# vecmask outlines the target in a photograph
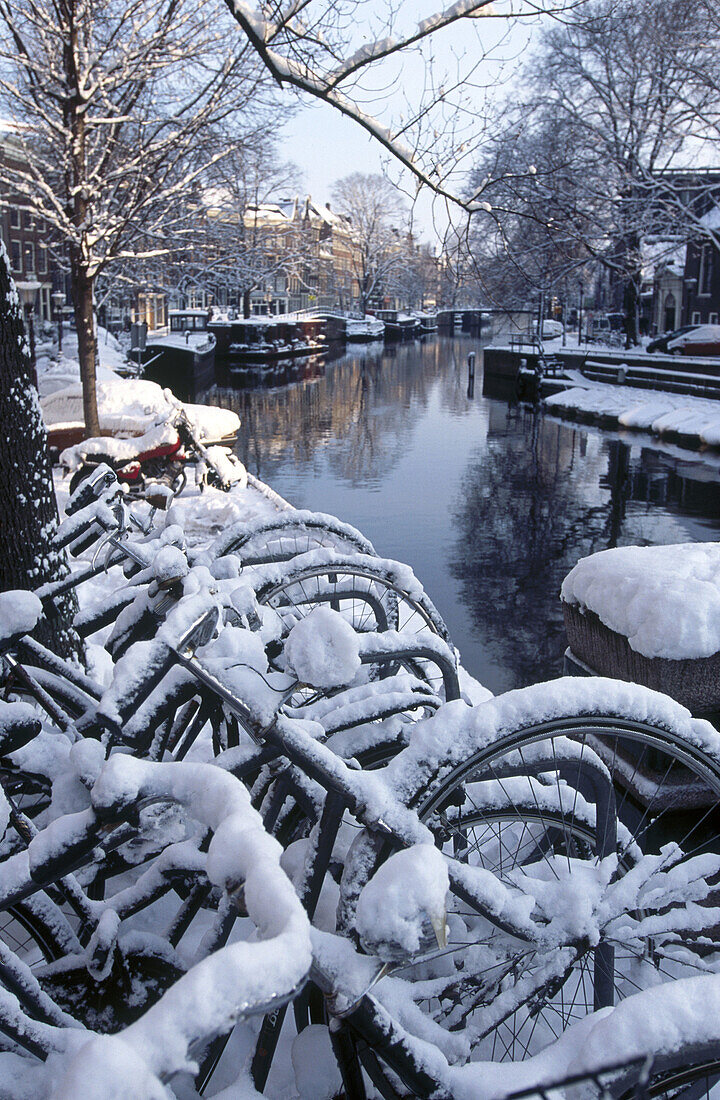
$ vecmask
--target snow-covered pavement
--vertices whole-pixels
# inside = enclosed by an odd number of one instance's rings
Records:
[[[587,384],[579,385],[545,398],[544,405],[549,412],[576,418],[589,418],[599,421],[603,427],[651,432],[662,437],[678,438],[696,445],[720,446],[720,403],[711,399],[588,381]]]

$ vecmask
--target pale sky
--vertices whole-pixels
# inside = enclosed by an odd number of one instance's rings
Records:
[[[304,175],[304,191],[318,202],[330,201],[332,182],[353,172],[380,173],[387,155],[364,130],[332,108],[306,97],[306,104],[289,122],[280,146],[282,157],[295,163]],[[463,20],[439,33],[433,40],[436,68],[447,72],[465,69],[481,56],[480,41],[489,53],[477,74],[485,84],[502,83],[511,79],[534,27],[526,22],[508,32],[507,22],[492,20]],[[432,201],[429,195],[420,199],[415,209],[416,235],[433,243],[433,224],[442,232],[448,224],[443,204]],[[418,98],[424,74],[420,58],[410,57],[403,61],[396,90],[393,94],[391,107],[402,106],[403,95],[409,101]],[[412,21],[442,7],[437,1],[406,0],[402,10]],[[386,108],[377,115],[386,124],[391,121],[392,110]],[[478,90],[478,104],[483,99],[483,91]]]

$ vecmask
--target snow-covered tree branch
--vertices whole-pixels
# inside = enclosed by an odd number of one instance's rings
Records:
[[[90,435],[98,432],[95,392],[94,284],[98,275],[114,260],[137,260],[170,248],[186,198],[209,168],[242,140],[265,128],[273,102],[269,80],[249,46],[236,40],[228,49],[229,20],[208,3],[197,5],[187,0],[109,0],[58,0],[49,6],[40,0],[0,1],[0,24],[4,29],[0,47],[0,106],[14,124],[24,163],[5,161],[0,169],[0,181],[52,229],[58,247],[69,263],[84,392],[85,423]]]
[[[481,193],[468,196],[457,182],[458,169],[476,147],[482,132],[478,94],[484,90],[483,63],[496,44],[491,45],[483,25],[498,20],[510,27],[514,21],[543,14],[559,15],[581,7],[585,0],[542,0],[516,3],[486,0],[460,0],[405,27],[391,4],[384,15],[377,8],[368,16],[359,0],[307,0],[305,4],[290,3],[285,11],[272,2],[253,5],[245,0],[226,0],[229,10],[276,83],[325,102],[365,130],[397,163],[410,172],[418,189],[427,188],[437,196],[472,212],[486,208]],[[435,37],[462,21],[467,40],[465,54],[456,56],[454,73],[440,73],[431,53]],[[409,56],[418,52],[424,73],[417,95],[406,93],[401,71]],[[388,98],[390,90],[407,98],[407,113],[393,122],[382,121],[381,101]]]

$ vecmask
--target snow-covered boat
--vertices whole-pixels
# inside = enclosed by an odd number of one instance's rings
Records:
[[[305,318],[259,317],[240,319],[214,316],[208,323],[208,329],[217,339],[218,355],[227,358],[230,367],[237,364],[270,362],[275,360],[325,354],[325,342],[324,321],[317,318]]]
[[[111,377],[97,382],[98,411],[101,434],[121,439],[144,435],[155,426],[168,418],[174,406],[174,398],[169,401],[160,385],[143,379],[124,379]],[[59,451],[80,442],[85,436],[81,383],[77,382],[41,398],[41,409],[48,432],[48,442],[51,449]],[[205,444],[226,442],[236,436],[240,425],[239,417],[233,411],[204,405],[185,404],[185,410],[199,436]]]
[[[182,332],[172,330],[164,334],[149,334],[145,350],[140,355],[143,377],[164,387],[169,387],[177,397],[183,400],[191,400],[214,382],[216,341],[213,335],[207,331],[186,329]],[[132,362],[139,354],[131,349],[129,355]]]
[[[438,328],[438,316],[437,312],[429,311],[413,311],[413,315],[418,319],[420,331],[420,335],[430,335],[436,333]]]
[[[363,317],[347,317],[345,321],[345,337],[347,341],[358,342],[365,342],[383,339],[385,334],[385,323],[377,317],[367,314]]]
[[[385,340],[400,340],[413,338],[420,335],[420,323],[417,316],[397,310],[384,309],[377,310],[375,316],[385,324]]]

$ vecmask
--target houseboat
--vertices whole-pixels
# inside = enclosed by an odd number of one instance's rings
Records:
[[[437,312],[423,311],[414,311],[413,314],[418,320],[419,324],[420,335],[429,335],[436,334],[438,330],[438,316]]]
[[[318,311],[314,316],[325,322],[328,341],[337,343],[344,342],[366,342],[383,339],[385,331],[384,323],[373,316],[368,314],[337,311]]]
[[[192,401],[198,393],[214,381],[216,341],[212,334],[199,328],[193,329],[186,327],[183,331],[175,330],[165,334],[148,334],[146,348],[141,352],[131,348],[128,354],[131,361],[137,361],[138,357],[142,365],[142,377],[163,387],[169,387],[179,400]]]
[[[259,363],[325,354],[325,322],[318,318],[297,318],[290,316],[239,318],[215,315],[208,322],[208,331],[214,335],[217,341],[218,355],[233,363]]]
[[[385,339],[385,323],[377,317],[367,315],[355,317],[347,316],[345,326],[345,337],[348,342],[366,342]]]
[[[168,317],[170,333],[178,333],[206,331],[211,314],[208,309],[188,309],[186,310],[168,310]]]
[[[420,322],[416,316],[397,310],[384,309],[375,311],[375,317],[385,323],[385,339],[389,341],[409,339],[420,336]]]

